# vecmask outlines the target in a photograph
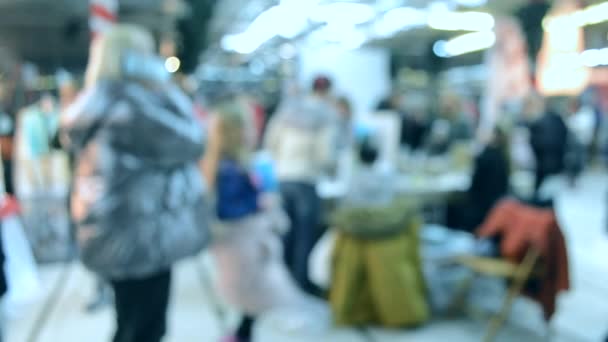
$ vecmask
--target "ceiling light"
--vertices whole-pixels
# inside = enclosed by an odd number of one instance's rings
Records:
[[[283,59],[287,59],[285,60],[291,59],[295,57],[297,53],[297,49],[294,45],[289,43],[282,44],[279,50],[279,56]]]
[[[456,31],[485,31],[492,30],[495,24],[495,20],[493,16],[484,12],[464,12],[436,11],[432,11],[429,16],[428,20],[428,24],[431,28],[439,30]]]
[[[275,26],[278,31],[278,35],[287,39],[293,39],[304,31],[308,25],[308,19],[320,0],[281,0],[279,7],[281,13],[277,16]]]
[[[467,7],[477,7],[485,5],[488,1],[489,0],[456,0],[456,3],[459,5]]]
[[[339,43],[345,39],[356,30],[354,25],[349,25],[334,23],[330,23],[324,27],[321,31],[325,40],[329,42]]]
[[[453,10],[454,8],[453,3],[445,1],[434,1],[429,4],[428,7],[429,12],[434,13],[448,12]]]
[[[276,32],[277,26],[283,23],[282,19],[284,20],[282,16],[284,14],[279,6],[273,6],[258,16],[251,24],[246,31],[246,32],[251,38],[265,42],[276,36]]]
[[[355,49],[360,47],[366,42],[368,37],[365,32],[353,25],[349,25],[341,23],[329,23],[329,24],[315,31],[308,36],[308,40],[314,44],[324,44],[331,43],[336,44],[346,49]]]
[[[396,8],[389,11],[374,25],[375,33],[381,37],[388,37],[400,31],[410,28],[426,25],[428,16],[426,11],[410,7],[399,7],[401,8]]]
[[[287,39],[293,39],[304,31],[308,25],[308,17],[317,6],[318,0],[282,0],[279,5],[273,6],[269,8],[256,17],[244,32],[228,35],[222,38],[222,46],[225,50],[232,51],[243,54],[248,54],[252,53],[268,41],[277,36],[280,36]]]
[[[446,49],[446,44],[448,43],[444,40],[441,40],[436,42],[433,46],[433,51],[435,55],[439,57],[446,58],[450,57]]]
[[[346,36],[344,38],[341,43],[344,48],[353,50],[356,49],[360,48],[367,40],[367,36],[360,30],[354,30],[351,32]]]
[[[581,62],[584,66],[591,67],[595,67],[604,65],[608,65],[608,47],[603,49],[595,49],[587,50],[581,53],[580,58]]]
[[[334,22],[346,23],[354,25],[365,23],[373,19],[375,15],[374,8],[367,4],[347,2],[336,2],[318,6],[314,11],[310,17],[310,19],[316,22],[323,22],[327,23]]]
[[[447,41],[441,40],[435,43],[433,49],[435,54],[440,57],[448,58],[482,50],[492,47],[495,43],[496,39],[495,33],[491,31],[487,31],[483,32],[477,32],[465,34]]]
[[[547,31],[557,30],[564,26],[575,26],[582,27],[597,24],[608,21],[608,1],[600,4],[589,6],[583,9],[577,10],[568,14],[546,17],[543,21],[543,28]]]
[[[252,53],[265,43],[277,35],[277,28],[283,23],[279,21],[283,14],[278,6],[273,6],[262,13],[254,20],[244,32],[236,34],[232,34],[224,36],[221,42],[222,46],[225,50],[232,51],[243,54],[248,54]]]
[[[165,67],[168,72],[173,73],[177,72],[180,68],[181,67],[181,63],[180,59],[174,56],[167,58],[165,62]]]
[[[584,21],[583,22],[585,26],[590,25],[597,24],[603,22],[608,21],[608,1],[600,4],[587,7],[583,11],[583,17]]]

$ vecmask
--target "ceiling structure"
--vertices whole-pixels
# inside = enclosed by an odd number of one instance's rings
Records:
[[[6,56],[27,60],[50,69],[60,66],[77,68],[84,66],[89,41],[88,24],[88,0],[0,0],[0,63],[6,63]],[[189,4],[193,16],[185,27],[188,32],[187,39],[182,38],[182,45],[190,46],[202,39],[208,41],[195,49],[195,53],[207,46],[209,47],[203,61],[218,61],[222,63],[240,63],[243,58],[227,54],[221,47],[222,36],[242,32],[264,11],[286,0],[178,0]],[[366,44],[390,49],[397,58],[403,58],[406,63],[415,64],[428,55],[434,41],[451,37],[463,33],[433,30],[426,27],[399,31],[387,38],[376,38],[369,40]],[[177,0],[120,0],[120,21],[140,23],[158,33],[170,30],[175,26],[176,17],[165,14],[166,4]],[[340,0],[342,1],[365,3],[373,6],[377,18],[391,9],[398,7],[426,8],[432,3],[483,3],[483,0]],[[470,8],[469,10],[482,11],[498,16],[513,14],[519,8],[531,0],[487,0],[483,6]],[[264,54],[278,54],[278,49],[287,39],[275,38],[265,45]],[[458,60],[465,63],[477,61],[480,54],[473,54]],[[310,24],[308,29],[296,38],[296,42],[319,27]],[[320,4],[338,2],[335,0],[320,0]],[[586,3],[597,3],[603,0],[587,0]],[[195,10],[205,3],[198,12]],[[294,0],[304,2],[313,0]],[[601,37],[601,33],[594,36]]]
[[[16,59],[32,62],[44,69],[52,70],[60,66],[77,69],[84,67],[88,50],[89,40],[89,28],[88,24],[89,0],[0,0],[0,56],[11,56]],[[119,16],[121,21],[136,23],[145,26],[155,32],[160,32],[170,29],[175,21],[174,17],[165,14],[164,0],[119,0],[120,6]]]
[[[457,66],[478,64],[482,62],[483,52],[466,53],[456,58],[445,59],[436,56],[432,46],[439,40],[447,40],[468,32],[431,29],[426,21],[421,25],[414,25],[397,30],[383,37],[376,35],[374,31],[375,24],[382,20],[385,14],[396,8],[404,8],[430,11],[433,5],[446,5],[453,11],[476,11],[490,14],[495,18],[513,16],[523,7],[539,0],[332,0],[295,0],[301,2],[317,3],[321,5],[339,2],[368,4],[374,11],[374,17],[364,23],[356,25],[356,30],[364,32],[367,36],[363,45],[389,49],[393,57],[393,71],[403,66],[432,71]],[[251,29],[250,25],[265,15],[272,6],[282,5],[294,0],[257,0],[253,1],[233,0],[222,0],[217,7],[215,16],[211,24],[210,38],[215,48],[209,52],[205,60],[222,64],[250,63],[256,59],[265,61],[276,60],[286,42],[290,42],[298,46],[310,43],[312,36],[320,31],[308,21],[308,27],[295,39],[284,39],[280,34],[268,40],[250,53],[233,50],[242,54],[229,53],[230,47],[222,46],[222,38],[228,36],[237,36]],[[608,31],[608,22],[586,28],[587,47],[594,48],[606,46],[606,38]],[[606,2],[606,0],[583,0],[583,6]],[[408,19],[400,18],[401,22]],[[337,14],[335,19],[340,19]]]
[[[217,6],[211,26],[210,32],[211,40],[219,42],[224,35],[232,33],[236,33],[244,31],[260,14],[271,7],[280,3],[280,0],[256,0],[252,1],[240,0],[222,0]],[[422,9],[428,7],[432,3],[456,3],[460,0],[435,1],[425,0],[360,0],[356,1],[348,0],[342,2],[354,2],[372,5],[378,16],[392,9],[399,7],[410,7]],[[487,5],[470,8],[471,10],[484,11],[497,15],[506,15],[514,13],[517,9],[530,0],[487,0]],[[319,4],[325,4],[340,1],[320,0]],[[404,37],[403,33],[392,39],[399,40]],[[417,33],[426,33],[430,30],[417,30]],[[311,0],[300,0],[302,1],[315,2]]]
[[[209,39],[214,49],[209,51],[205,60],[221,63],[239,63],[248,59],[247,55],[240,58],[226,58],[226,51],[222,51],[221,44],[222,38],[228,35],[244,32],[252,22],[266,10],[281,3],[281,0],[255,0],[251,1],[237,0],[223,0],[217,4],[213,19],[210,24]],[[437,39],[450,37],[463,33],[432,30],[425,27],[416,29],[410,29],[398,31],[386,38],[377,37],[366,41],[367,45],[390,49],[397,59],[403,59],[404,63],[415,65],[429,63],[424,59],[432,49],[432,45]],[[428,0],[341,0],[342,2],[361,3],[368,4],[374,9],[376,18],[370,23],[357,26],[371,25],[384,14],[392,9],[400,7],[408,7],[422,9],[428,8],[431,3],[444,3],[459,6],[455,3],[485,3],[484,5],[461,9],[487,12],[497,16],[510,15],[530,0],[489,0],[485,1],[475,0],[464,1],[459,0],[432,1]],[[266,56],[270,53],[277,54],[282,44],[291,40],[275,37],[263,46],[256,54],[262,54]],[[318,28],[311,25],[295,40],[296,44]],[[317,2],[321,5],[338,2],[330,0],[301,0],[299,1]],[[479,60],[479,53],[472,59]],[[465,60],[468,56],[463,59],[465,63],[471,64]]]

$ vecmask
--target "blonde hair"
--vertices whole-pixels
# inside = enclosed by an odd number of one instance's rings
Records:
[[[221,152],[223,156],[234,158],[245,163],[249,156],[249,146],[247,146],[246,135],[247,122],[245,116],[244,110],[237,103],[229,103],[219,106],[216,111],[216,114],[220,120],[221,124],[221,133],[223,137],[223,142]]]
[[[135,25],[125,24],[120,24],[115,26],[94,41],[90,50],[89,64],[86,71],[85,80],[87,88],[92,86],[101,80],[120,80],[124,78],[122,70],[122,64],[124,55],[130,51],[146,55],[150,55],[154,54],[155,45],[153,37],[148,31],[141,27]]]

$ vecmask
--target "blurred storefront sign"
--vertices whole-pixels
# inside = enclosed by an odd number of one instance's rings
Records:
[[[589,85],[590,69],[582,63],[581,57],[584,47],[584,29],[573,20],[560,20],[546,26],[545,35],[540,53],[538,57],[537,84],[539,91],[545,96],[578,95]],[[548,17],[565,17],[570,14],[577,13],[579,9],[579,2],[574,0],[561,0],[556,2]]]

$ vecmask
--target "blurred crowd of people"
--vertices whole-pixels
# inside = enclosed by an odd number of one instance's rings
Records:
[[[324,203],[317,189],[320,179],[350,176],[347,198],[360,205],[372,206],[388,201],[402,153],[436,155],[452,153],[459,144],[469,145],[475,153],[471,168],[472,180],[469,189],[448,204],[445,223],[448,227],[471,232],[479,226],[499,200],[512,194],[510,175],[517,169],[534,171],[534,192],[527,200],[537,203],[551,200],[542,196],[542,185],[553,175],[566,174],[574,187],[580,174],[595,161],[604,161],[608,145],[608,128],[599,99],[545,99],[536,93],[528,96],[510,122],[500,122],[491,136],[477,136],[478,111],[467,108],[457,94],[443,94],[435,108],[410,110],[406,93],[396,91],[379,102],[373,117],[377,127],[360,120],[347,97],[336,97],[330,77],[316,77],[309,91],[294,91],[284,96],[275,112],[267,114],[255,100],[238,93],[201,110],[171,80],[161,61],[155,57],[152,35],[134,26],[118,25],[94,42],[82,91],[78,91],[75,80],[67,80],[59,86],[59,101],[47,94],[17,113],[0,114],[0,132],[6,192],[16,194],[24,209],[24,221],[31,231],[52,224],[65,226],[65,246],[78,245],[77,254],[85,265],[100,278],[100,293],[106,298],[107,287],[112,289],[117,328],[114,342],[160,341],[165,334],[173,264],[208,247],[218,265],[217,292],[245,314],[239,328],[225,341],[249,341],[256,317],[274,307],[302,302],[313,296],[324,297],[324,293],[309,278],[309,256],[324,230]]]

